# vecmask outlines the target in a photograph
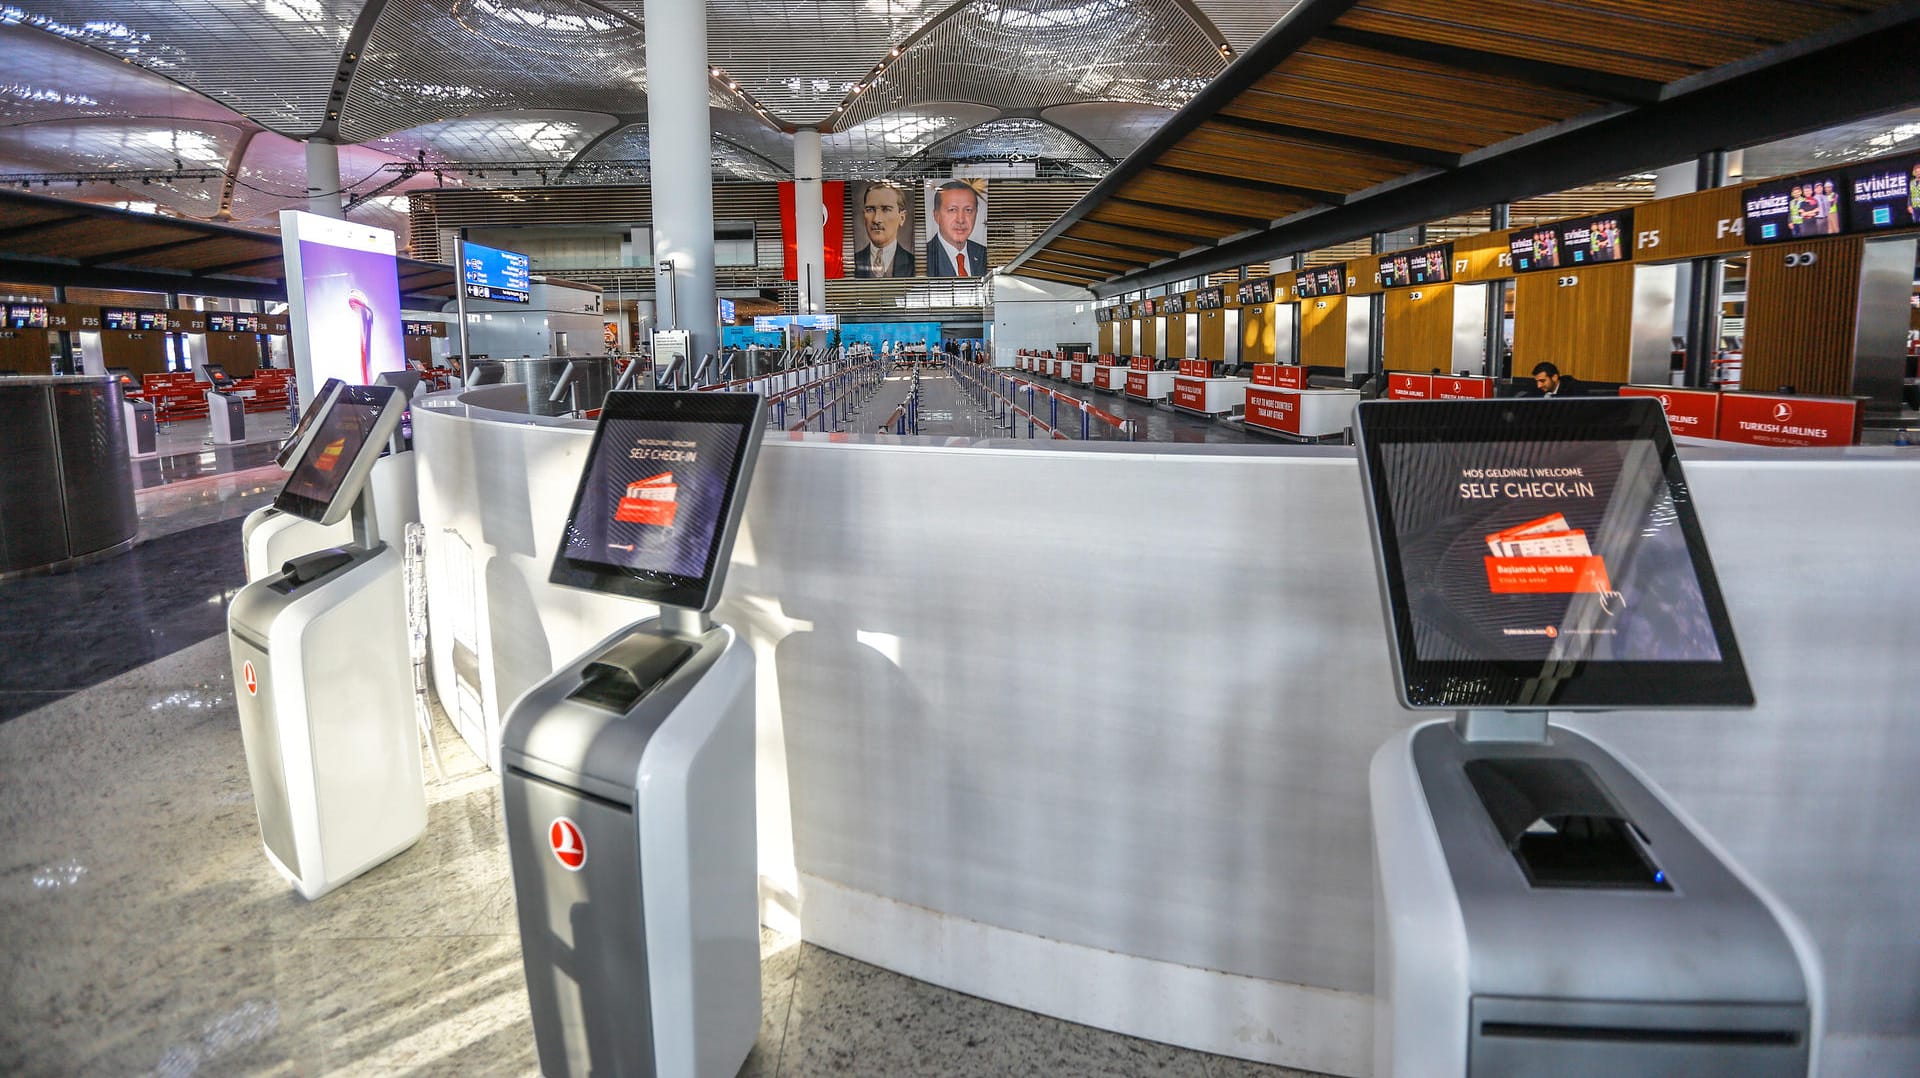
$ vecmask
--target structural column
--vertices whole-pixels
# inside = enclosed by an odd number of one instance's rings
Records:
[[[337,145],[325,139],[311,138],[305,144],[306,158],[307,192],[310,213],[343,220],[343,195]]]
[[[822,169],[821,136],[817,128],[800,128],[794,134],[794,176],[795,234],[798,293],[798,309],[800,313],[817,313],[825,310],[824,211],[822,192]]]
[[[714,268],[714,239],[706,0],[644,0],[653,238],[656,293],[661,328],[686,330],[691,334],[690,359],[717,353],[720,346]]]

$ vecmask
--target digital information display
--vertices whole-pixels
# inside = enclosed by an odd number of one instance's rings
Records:
[[[1846,174],[1847,228],[1853,232],[1874,232],[1888,229],[1920,227],[1920,156],[1911,156],[1851,170]]]
[[[758,396],[738,394],[621,393],[608,396],[550,576],[553,583],[589,587],[702,609],[710,590],[741,474],[756,443],[762,413]]]
[[[530,258],[526,255],[466,241],[463,246],[463,279],[466,295],[470,298],[522,303],[530,303]]]
[[[1408,438],[1406,416],[1382,417],[1377,407],[1362,405],[1369,418],[1401,429],[1367,431],[1366,458],[1392,615],[1412,706],[1630,706],[1669,702],[1646,694],[1657,684],[1698,704],[1751,702],[1732,634],[1657,401],[1397,402],[1388,408],[1424,410],[1446,427]],[[1696,683],[1675,689],[1657,669]]]
[[[1295,285],[1297,293],[1301,298],[1341,295],[1345,290],[1345,266],[1334,266],[1301,273],[1296,276]]]
[[[1744,237],[1748,244],[1762,244],[1840,234],[1842,227],[1842,192],[1845,185],[1837,173],[1776,180],[1742,190]]]
[[[1237,290],[1237,299],[1242,305],[1267,303],[1273,301],[1273,278],[1259,278],[1240,285]]]
[[[14,305],[7,308],[7,326],[14,329],[48,328],[50,323],[49,309],[43,305]]]
[[[393,231],[298,211],[281,212],[282,244],[287,256],[291,335],[299,386],[305,397],[328,378],[338,378],[351,385],[370,385],[380,372],[408,370],[405,355]]]
[[[368,444],[386,406],[392,399],[395,391],[386,387],[345,386],[339,389],[331,405],[317,421],[312,435],[274,504],[277,509],[317,521],[340,518],[333,510],[335,500],[341,496],[345,481],[364,452],[379,452],[379,447]]]
[[[754,328],[757,332],[780,331],[790,326],[803,331],[820,330],[832,330],[839,327],[838,314],[822,314],[784,315],[754,316]]]
[[[1199,290],[1195,295],[1195,309],[1203,311],[1223,308],[1225,304],[1224,290],[1221,286]]]
[[[1616,262],[1629,257],[1630,251],[1623,238],[1632,232],[1632,211],[1625,211],[1562,223],[1557,227],[1561,264],[1568,267]]]
[[[1397,288],[1447,282],[1450,278],[1452,247],[1448,244],[1401,252],[1379,258],[1378,270],[1382,286],[1386,288]]]
[[[1509,241],[1511,261],[1516,272],[1522,272],[1558,268],[1562,265],[1559,233],[1554,225],[1546,225],[1535,228],[1517,231],[1510,234]]]
[[[732,325],[736,318],[736,304],[732,299],[717,299],[718,318],[720,325]]]

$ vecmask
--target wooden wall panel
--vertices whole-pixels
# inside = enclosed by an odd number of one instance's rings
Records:
[[[1633,259],[1647,262],[1670,261],[1737,252],[1745,247],[1742,225],[1743,206],[1740,195],[1741,186],[1717,188],[1643,203],[1634,208]]]
[[[1346,367],[1346,296],[1318,298],[1300,301],[1300,364],[1310,366]]]
[[[1241,363],[1274,363],[1275,352],[1276,316],[1277,304],[1247,305],[1241,308]]]
[[[1388,290],[1386,294],[1382,345],[1384,369],[1425,373],[1434,369],[1451,371],[1454,288],[1450,283]]]
[[[49,358],[52,352],[48,331],[38,329],[0,330],[0,370],[19,372],[23,374],[43,375],[49,373]]]
[[[1454,240],[1454,277],[1456,281],[1475,282],[1514,277],[1509,251],[1508,231],[1500,231],[1469,236]]]
[[[1194,358],[1187,355],[1187,328],[1192,315],[1182,314],[1169,316],[1160,319],[1160,331],[1165,334],[1167,345],[1167,358],[1174,359]]]
[[[1582,380],[1626,382],[1629,373],[1634,267],[1630,262],[1568,271],[1543,271],[1518,275],[1516,282],[1513,372],[1523,378],[1537,362],[1554,362],[1561,372]],[[1578,280],[1576,285],[1562,286],[1562,279]]]
[[[1114,323],[1116,330],[1115,353],[1119,355],[1131,355],[1138,354],[1134,347],[1137,340],[1137,321],[1131,320]]]
[[[1345,263],[1348,295],[1366,295],[1377,294],[1384,291],[1378,276],[1379,256],[1369,255],[1364,257],[1350,260]]]
[[[1852,237],[1782,244],[1754,251],[1749,262],[1742,387],[1766,393],[1790,384],[1801,394],[1845,396],[1852,392],[1852,373],[1863,248],[1862,238]],[[1812,266],[1788,266],[1788,257],[1805,253],[1816,256]]]
[[[1199,354],[1196,358],[1222,362],[1227,358],[1226,321],[1224,310],[1215,308],[1199,312],[1195,316],[1199,321]]]
[[[1138,320],[1138,329],[1137,350],[1134,354],[1151,356],[1156,354],[1157,340],[1156,333],[1162,320],[1158,317],[1149,317]]]
[[[208,362],[221,365],[234,378],[249,377],[258,370],[261,354],[261,343],[253,333],[239,334],[218,333],[206,335]],[[409,342],[416,339],[430,341],[425,338],[406,338]]]
[[[1101,323],[1098,330],[1098,339],[1097,348],[1099,354],[1111,354],[1115,352],[1115,343],[1117,336],[1114,322]]]

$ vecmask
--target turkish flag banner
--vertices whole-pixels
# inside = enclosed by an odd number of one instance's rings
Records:
[[[824,276],[828,279],[844,278],[845,185],[843,181],[823,181],[821,185],[823,233]],[[797,239],[795,199],[795,183],[790,181],[778,184],[782,227],[783,261],[783,280],[798,281]]]

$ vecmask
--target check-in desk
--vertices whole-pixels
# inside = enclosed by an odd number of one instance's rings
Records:
[[[1396,699],[1355,459],[1349,446],[1205,445],[819,436],[770,439],[762,449],[718,620],[736,630],[756,654],[761,911],[764,923],[865,962],[1011,1006],[1190,1048],[1341,1076],[1370,1069],[1374,968],[1368,760],[1412,721]],[[1574,715],[1565,723],[1631,760],[1738,863],[1793,907],[1821,948],[1829,1008],[1818,1056],[1823,1077],[1920,1073],[1920,1035],[1898,992],[1920,966],[1920,863],[1905,855],[1920,808],[1920,724],[1911,719],[1914,618],[1893,596],[1919,594],[1920,458],[1889,449],[1799,450],[1687,445],[1686,467],[1760,703],[1756,711]],[[434,689],[470,744],[497,760],[498,715],[530,687],[635,616],[632,602],[551,586],[547,577],[591,438],[591,425],[488,408],[488,387],[415,401]],[[1182,550],[1178,587],[1141,587],[1141,561],[1160,550]],[[968,513],[900,513],[930,488]],[[1073,564],[1037,590],[1015,563]],[[1088,535],[1118,543],[1105,558],[1085,558]]]
[[[1147,403],[1167,399],[1172,393],[1177,374],[1172,371],[1144,370],[1133,369],[1127,372],[1125,393],[1129,398]]]
[[[1121,365],[1097,365],[1094,373],[1092,387],[1098,391],[1113,394],[1125,392],[1129,368]]]
[[[1394,400],[1456,400],[1489,399],[1495,395],[1493,379],[1484,377],[1388,372],[1386,398]]]
[[[1329,437],[1343,433],[1351,426],[1354,410],[1361,397],[1357,390],[1301,390],[1249,385],[1245,391],[1245,424],[1248,429],[1292,438],[1309,439]]]
[[[1174,407],[1192,413],[1209,416],[1227,414],[1244,404],[1250,380],[1237,378],[1202,378],[1176,376],[1171,401]]]
[[[1068,374],[1068,380],[1078,385],[1085,386],[1092,386],[1098,366],[1094,361],[1078,361],[1069,365]]]

